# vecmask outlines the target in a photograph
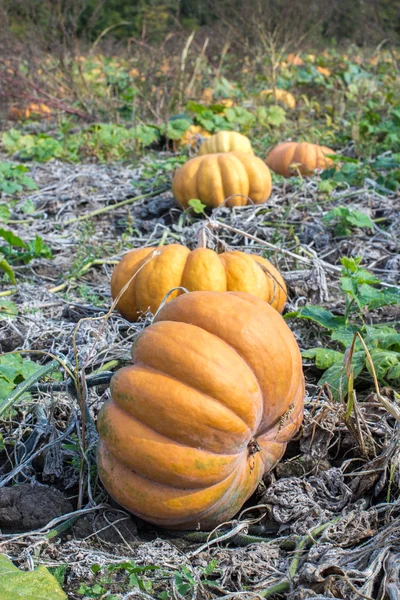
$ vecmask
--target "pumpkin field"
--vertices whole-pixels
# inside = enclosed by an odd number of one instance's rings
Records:
[[[108,29],[81,49],[1,53],[0,71],[0,600],[169,600],[287,599],[400,600],[400,49],[386,40],[374,45],[279,42],[272,34],[253,54],[244,41],[242,54],[228,40],[216,51],[213,36],[195,29],[179,33],[179,41],[147,42],[145,35],[107,46]]]

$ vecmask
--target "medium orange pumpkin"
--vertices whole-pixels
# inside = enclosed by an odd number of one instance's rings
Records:
[[[263,474],[272,469],[282,456],[287,443],[300,427],[303,410],[304,384],[301,356],[294,337],[282,317],[268,304],[246,293],[191,292],[178,297],[164,306],[153,323],[138,338],[132,349],[133,364],[118,371],[111,380],[111,400],[102,407],[98,419],[99,442],[98,461],[99,475],[110,495],[121,505],[136,515],[154,524],[172,529],[200,528],[206,530],[232,518],[255,490]]]
[[[248,153],[238,152],[226,152],[195,157],[187,162],[176,172],[173,180],[172,189],[175,198],[182,208],[188,208],[190,199],[199,199],[208,207],[215,208],[220,205],[227,199],[226,206],[246,206],[249,197],[253,203],[258,204],[264,203],[270,197],[272,186],[271,175],[269,169],[261,159]]]
[[[303,175],[310,175],[317,169],[326,169],[335,163],[325,155],[331,154],[335,154],[334,150],[327,147],[305,142],[300,143],[292,142],[284,142],[276,146],[268,155],[266,161],[267,165],[275,172],[285,177],[289,177],[297,174],[297,169]],[[290,169],[290,165],[296,165],[296,168]]]
[[[238,251],[226,252],[219,254],[208,248],[198,248],[192,251],[180,244],[173,244],[159,248],[149,247],[132,250],[126,254],[114,269],[111,281],[111,292],[114,300],[131,278],[135,276],[118,302],[116,308],[128,321],[136,321],[140,314],[150,310],[154,315],[168,292],[172,289],[181,286],[190,291],[202,290],[223,292],[228,291],[239,291],[248,292],[271,304],[277,311],[282,312],[287,298],[286,285],[279,271],[266,259],[259,256]],[[181,292],[175,291],[169,297],[170,301]]]
[[[249,138],[237,132],[229,131],[220,131],[210,137],[202,143],[199,149],[199,155],[232,152],[232,151],[248,153],[254,155],[254,152]]]

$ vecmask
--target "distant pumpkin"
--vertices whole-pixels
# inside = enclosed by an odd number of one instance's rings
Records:
[[[272,183],[270,171],[263,161],[259,158],[250,154],[241,152],[226,152],[228,153],[208,154],[194,158],[185,163],[174,175],[172,186],[173,195],[182,208],[188,208],[190,199],[200,199],[207,207],[215,208],[226,201],[226,206],[244,206],[249,203],[248,198],[255,204],[262,204],[269,198],[272,188]]]
[[[260,96],[269,98],[276,101],[281,103],[290,109],[294,109],[296,106],[296,101],[294,96],[289,92],[285,90],[281,89],[276,89],[274,94],[274,89],[270,89],[264,90],[260,93]]]
[[[8,118],[11,120],[25,120],[31,118],[47,118],[51,116],[52,112],[50,108],[46,105],[42,103],[30,103],[29,105],[23,108],[11,107],[8,112]]]
[[[231,131],[220,131],[210,137],[201,144],[199,151],[199,155],[232,152],[243,152],[251,154],[254,154],[254,152],[249,138],[237,132]]]
[[[303,60],[302,60],[298,54],[290,53],[287,57],[287,62],[290,64],[297,66],[303,66],[304,64]]]
[[[196,147],[198,143],[201,143],[202,138],[208,138],[212,135],[201,126],[191,125],[187,131],[184,134],[180,140],[179,139],[176,145],[179,147],[186,146]]]
[[[333,165],[333,160],[329,158],[325,155],[335,154],[334,150],[327,147],[309,143],[284,142],[276,146],[268,155],[266,161],[267,165],[276,173],[285,177],[289,177],[297,174],[297,172],[305,176],[310,175],[317,169],[323,170]],[[291,165],[293,165],[293,169],[290,169]]]
[[[235,291],[248,292],[270,304],[279,312],[283,310],[287,297],[286,285],[279,271],[266,259],[257,255],[238,251],[225,252],[218,254],[211,249],[199,248],[192,251],[180,244],[172,244],[160,248],[148,247],[135,249],[126,254],[114,269],[111,281],[111,290],[113,301],[117,298],[123,287],[132,279],[128,288],[121,297],[116,307],[123,317],[133,322],[142,314],[150,310],[154,315],[169,291],[180,286],[190,291]],[[176,291],[169,296],[168,302],[182,292]]]

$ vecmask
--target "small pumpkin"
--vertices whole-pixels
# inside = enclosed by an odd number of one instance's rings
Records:
[[[25,120],[31,118],[31,119],[48,118],[50,117],[52,112],[50,108],[46,105],[42,103],[30,103],[27,107],[23,108],[14,107],[10,107],[8,114],[8,118],[11,120]]]
[[[276,146],[268,155],[266,161],[267,165],[275,172],[285,177],[289,177],[297,174],[297,169],[303,175],[310,175],[317,169],[323,170],[333,165],[333,160],[329,158],[325,155],[336,154],[333,150],[325,146],[304,142],[300,143],[292,142],[284,142]],[[291,165],[297,165],[293,170],[289,169]]]
[[[182,137],[176,144],[178,147],[187,146],[195,147],[199,141],[203,138],[208,138],[212,135],[200,126],[191,125],[188,129],[183,135]]]
[[[238,251],[226,252],[219,254],[208,248],[198,248],[192,251],[180,244],[173,244],[159,248],[146,247],[132,250],[125,255],[113,271],[111,282],[111,291],[114,301],[124,286],[135,275],[128,287],[121,297],[116,307],[123,317],[132,322],[137,320],[139,315],[150,310],[154,315],[167,293],[174,288],[181,286],[190,291],[205,290],[222,292],[229,291],[239,291],[251,293],[270,304],[278,311],[282,313],[287,297],[286,285],[279,271],[266,259],[259,256]],[[175,291],[169,296],[169,300],[178,295],[180,291]]]
[[[220,131],[210,137],[201,144],[199,151],[199,155],[232,152],[231,151],[248,153],[253,155],[254,152],[249,138],[237,132],[229,131]]]
[[[294,109],[296,106],[296,101],[294,96],[289,92],[285,90],[281,89],[276,89],[275,92],[272,88],[267,90],[263,90],[260,94],[261,97],[266,97],[284,105],[290,109]]]
[[[287,62],[290,64],[297,66],[303,66],[304,64],[303,60],[301,59],[299,55],[294,53],[290,53],[287,57]]]
[[[272,186],[270,170],[260,158],[243,152],[228,152],[198,156],[185,163],[181,168],[177,170],[173,179],[172,190],[175,198],[182,208],[188,208],[190,199],[200,199],[207,207],[215,208],[229,199],[226,203],[227,207],[248,205],[248,197],[255,204],[262,204],[270,197]]]
[[[99,442],[98,457],[98,472],[107,491],[123,507],[146,521],[171,529],[199,528],[209,530],[233,517],[255,490],[264,473],[270,471],[283,455],[287,443],[300,427],[303,410],[304,386],[301,356],[294,337],[284,320],[271,306],[247,293],[199,292],[182,295],[165,305],[158,314],[154,323],[143,331],[132,348],[133,365],[119,370],[111,380],[111,400],[102,407],[98,419]]]

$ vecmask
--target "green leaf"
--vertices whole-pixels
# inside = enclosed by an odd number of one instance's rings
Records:
[[[8,222],[11,216],[11,212],[8,206],[4,204],[1,204],[0,207],[0,221],[2,221],[6,223]]]
[[[353,342],[354,334],[355,332],[359,331],[359,327],[355,325],[345,325],[347,326],[340,327],[333,331],[331,335],[331,340],[340,342],[346,349]],[[356,343],[356,345],[362,343],[359,340]]]
[[[8,397],[8,395],[12,392],[15,387],[16,386],[12,383],[11,383],[0,377],[0,401],[3,400]],[[1,590],[1,586],[0,584],[0,588]]]
[[[225,116],[228,122],[237,124],[245,127],[249,127],[255,123],[256,117],[246,109],[241,107],[230,107],[225,109]]]
[[[39,567],[33,571],[20,571],[4,554],[0,554],[0,596],[1,600],[67,600],[67,596],[65,595],[57,581],[49,572],[45,567]]]
[[[191,126],[191,122],[187,119],[178,119],[168,122],[167,127],[167,136],[169,139],[178,140],[182,138],[184,134]]]
[[[363,228],[367,227],[372,229],[374,225],[368,215],[358,210],[352,210],[343,206],[332,208],[323,218],[323,222],[332,223],[330,222],[335,221],[341,225],[341,229],[345,230],[346,225]],[[327,181],[320,183],[329,183]]]
[[[200,115],[209,109],[205,106],[199,103],[197,103],[193,101],[189,101],[187,105],[186,104],[186,109],[187,111],[195,113],[196,115]]]
[[[400,379],[400,361],[399,363],[389,369],[386,374],[386,378],[389,380],[391,380]]]
[[[5,365],[1,365],[0,363],[0,378],[4,379],[10,383],[14,383],[14,381],[18,376],[20,371],[11,366]]]
[[[302,352],[302,356],[305,358],[314,358],[317,368],[323,370],[327,369],[337,362],[343,360],[344,354],[340,352],[331,349],[325,348],[314,348]]]
[[[262,125],[279,127],[281,125],[286,121],[286,113],[284,109],[280,106],[276,105],[266,107],[264,106],[258,108],[256,113],[257,119],[260,123]]]
[[[311,320],[328,329],[333,331],[345,325],[345,319],[341,316],[336,316],[328,310],[318,306],[306,306],[295,312],[288,313],[285,315],[285,319],[290,318],[302,318]]]
[[[18,314],[18,310],[17,307],[14,302],[1,298],[0,299],[0,316],[6,317],[4,316],[12,317],[16,316]]]
[[[400,288],[392,288],[380,290],[373,287],[367,284],[364,284],[359,287],[358,297],[362,307],[367,306],[372,310],[385,306],[394,305],[400,305]]]
[[[321,192],[326,193],[330,193],[334,190],[336,189],[337,185],[338,184],[330,179],[326,179],[328,180],[322,180],[318,183],[318,187]]]
[[[207,206],[200,201],[202,200],[196,199],[192,199],[188,201],[188,204],[193,210],[196,214],[204,214],[206,207]]]
[[[379,381],[381,381],[384,379],[387,372],[390,368],[395,366],[399,364],[400,360],[400,355],[399,353],[387,350],[371,349],[370,352],[376,374]],[[366,361],[366,365],[368,370],[372,376],[372,370],[369,361]]]
[[[1,237],[9,244],[14,247],[23,248],[25,249],[28,248],[27,244],[18,236],[11,231],[0,228],[0,237]]]
[[[374,224],[368,215],[358,210],[352,210],[347,218],[348,222],[357,227],[362,228],[369,228],[374,229]]]
[[[400,352],[400,334],[393,328],[385,326],[381,327],[377,326],[369,326],[365,326],[366,335],[364,339],[368,347],[373,347]]]
[[[9,277],[10,281],[14,284],[16,283],[14,271],[10,265],[0,252],[0,270],[1,270]]]
[[[344,361],[338,361],[331,366],[322,376],[318,382],[320,386],[328,384],[333,397],[337,400],[346,395],[348,390],[348,383]],[[354,379],[360,374],[364,367],[365,363],[365,352],[354,352],[352,359],[352,367],[354,370]]]

